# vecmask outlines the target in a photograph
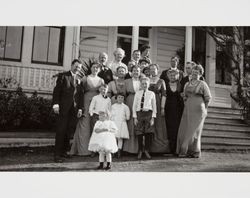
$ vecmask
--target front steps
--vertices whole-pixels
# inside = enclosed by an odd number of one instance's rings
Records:
[[[202,136],[202,149],[211,149],[218,150],[216,149],[231,150],[250,150],[250,127],[243,122],[241,118],[241,114],[240,110],[222,107],[209,107],[208,111],[208,115],[205,121]]]

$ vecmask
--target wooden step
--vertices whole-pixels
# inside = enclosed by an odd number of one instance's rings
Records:
[[[208,112],[216,112],[220,111],[218,112],[228,113],[241,114],[241,110],[240,109],[236,109],[221,107],[208,107]]]
[[[0,138],[55,138],[55,133],[51,132],[0,132]]]
[[[245,125],[229,124],[226,125],[222,124],[209,123],[205,123],[203,129],[206,129],[216,131],[220,131],[237,132],[249,132],[250,135],[250,127]]]
[[[219,144],[244,144],[242,145],[250,146],[250,140],[249,138],[241,137],[237,137],[237,138],[230,136],[226,136],[226,137],[218,135],[214,136],[209,136],[203,135],[201,140],[203,144],[204,143]]]
[[[242,117],[242,115],[237,113],[230,113],[216,112],[208,112],[208,117],[219,117],[226,118],[237,119],[241,119]]]
[[[242,150],[250,150],[250,146],[248,145],[243,145],[245,144],[241,145],[235,144],[236,145],[228,144],[218,144],[214,143],[216,144],[211,143],[211,144],[206,143],[202,143],[201,148],[203,150],[228,150],[232,151],[233,150],[237,151]]]
[[[243,138],[243,137],[247,138],[249,137],[250,139],[250,132],[246,131],[233,131],[219,130],[207,129],[203,129],[202,136],[205,135],[215,136],[216,137],[218,135],[224,136],[226,138],[228,136],[237,137],[235,138],[239,137]]]
[[[223,124],[224,125],[232,124],[233,126],[233,124],[236,125],[246,126],[246,124],[244,124],[244,122],[240,119],[236,119],[225,117],[212,116],[208,116],[207,118],[206,116],[205,123]]]

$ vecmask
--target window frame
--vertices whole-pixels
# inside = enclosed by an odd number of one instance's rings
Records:
[[[21,27],[22,29],[21,43],[20,50],[20,58],[18,59],[1,57],[0,58],[1,61],[7,61],[20,62],[22,61],[23,49],[24,32],[24,26],[15,26],[17,27]],[[3,42],[5,42],[4,46],[5,44],[4,51],[4,55],[5,57],[6,47],[6,42],[7,34],[7,30],[9,27],[13,27],[11,26],[3,26],[6,27],[5,34],[5,41]]]
[[[154,28],[152,27],[150,27],[147,38],[145,37],[140,37],[138,33],[138,37],[135,37],[133,34],[133,28],[135,28],[135,26],[132,26],[132,33],[131,35],[124,34],[118,33],[118,27],[120,26],[117,26],[116,31],[116,38],[115,43],[116,43],[115,47],[117,47],[117,43],[118,37],[126,38],[131,39],[131,51],[130,58],[132,57],[132,53],[134,49],[133,50],[133,45],[134,39],[138,38],[138,45],[137,49],[139,49],[139,45],[140,41],[145,41],[150,45],[151,38],[150,34],[151,36],[151,32],[150,29]],[[140,26],[137,26],[139,32],[140,29]],[[131,26],[127,26],[130,27],[131,27]]]
[[[34,26],[33,29],[32,50],[31,57],[31,64],[40,64],[44,65],[59,66],[63,67],[64,65],[64,59],[65,43],[66,37],[65,39],[66,31],[66,26],[43,26],[46,27],[53,28],[57,28],[61,29],[59,41],[58,58],[60,57],[61,61],[60,63],[59,59],[57,63],[55,63],[51,62],[47,61],[48,62],[40,61],[33,60],[34,50],[35,34],[36,34],[35,29],[37,27],[44,27],[42,26]],[[48,49],[49,41],[48,43],[47,47]],[[47,60],[48,58],[48,52],[47,54]],[[50,34],[49,35],[50,37]]]

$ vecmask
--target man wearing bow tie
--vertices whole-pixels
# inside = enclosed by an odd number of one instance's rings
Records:
[[[63,158],[69,157],[67,154],[70,144],[70,135],[74,132],[74,127],[76,124],[77,109],[79,109],[78,116],[84,111],[78,108],[78,98],[76,94],[78,78],[77,77],[78,72],[81,70],[82,64],[78,59],[72,60],[71,71],[64,72],[59,74],[56,83],[53,93],[53,110],[55,114],[57,114],[56,132],[54,160],[57,164],[63,162]]]

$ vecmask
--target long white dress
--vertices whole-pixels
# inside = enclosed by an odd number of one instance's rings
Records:
[[[111,110],[111,120],[114,121],[118,129],[117,134],[116,132],[116,137],[118,138],[129,139],[129,133],[127,124],[127,120],[131,119],[130,118],[130,111],[128,106],[123,103],[121,104],[116,103],[112,105]]]
[[[114,153],[118,151],[117,143],[116,142],[115,133],[117,132],[117,128],[114,122],[110,120],[107,120],[103,121],[97,121],[94,127],[93,132],[90,139],[88,149],[89,151],[98,152],[107,152]],[[103,132],[97,133],[94,130],[98,128],[99,129],[105,129],[109,130],[107,132]]]

